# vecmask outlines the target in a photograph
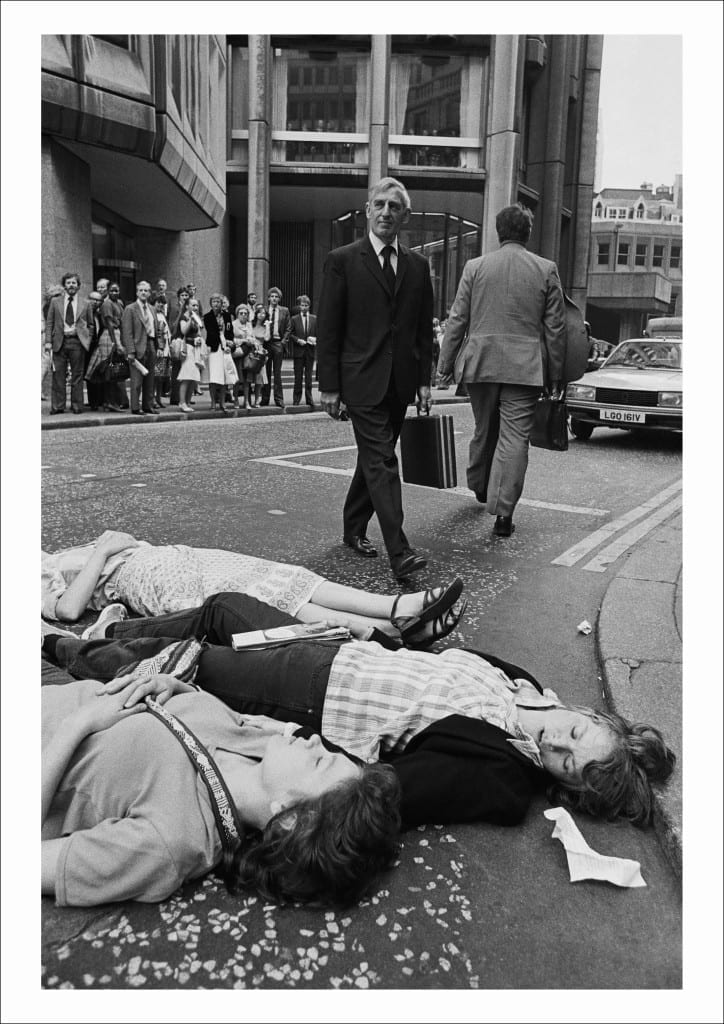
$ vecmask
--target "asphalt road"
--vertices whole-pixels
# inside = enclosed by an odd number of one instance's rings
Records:
[[[44,907],[43,986],[89,988],[244,987],[248,988],[673,989],[681,986],[681,896],[653,832],[576,818],[585,838],[597,852],[639,860],[647,888],[621,890],[602,882],[569,883],[564,848],[552,836],[541,799],[520,828],[430,826],[407,833],[399,865],[371,899],[346,914],[266,907],[254,898],[231,903],[213,877],[157,907],[126,905],[93,913]],[[572,441],[568,454],[532,450],[524,500],[516,515],[517,533],[507,541],[492,537],[490,519],[465,489],[464,465],[472,418],[467,404],[439,410],[454,415],[460,492],[404,486],[407,537],[431,562],[415,585],[463,576],[470,603],[466,617],[447,643],[474,646],[525,666],[568,701],[603,706],[594,639],[576,630],[584,618],[593,625],[613,567],[676,499],[682,466],[679,438],[599,430],[589,442]],[[338,582],[390,592],[396,589],[385,558],[360,560],[341,545],[341,508],[354,458],[352,428],[319,415],[172,423],[44,432],[42,439],[43,547],[50,550],[89,540],[107,528],[127,530],[154,543],[176,542],[246,551],[277,560],[302,563]],[[369,537],[382,543],[375,525]]]

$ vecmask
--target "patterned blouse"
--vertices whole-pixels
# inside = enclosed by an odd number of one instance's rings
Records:
[[[349,752],[369,761],[377,760],[381,753],[398,753],[404,750],[410,740],[428,726],[449,715],[458,714],[486,721],[510,734],[510,743],[542,768],[538,747],[518,721],[517,707],[553,707],[561,704],[554,691],[546,689],[542,694],[525,679],[510,680],[504,672],[476,654],[458,649],[448,649],[439,654],[403,649],[390,652],[375,642],[352,642],[342,644],[332,664],[323,708],[322,735]]]

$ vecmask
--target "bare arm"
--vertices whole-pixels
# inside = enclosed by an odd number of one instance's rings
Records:
[[[55,612],[56,618],[61,621],[74,622],[78,620],[86,609],[102,573],[108,557],[126,549],[137,546],[138,542],[129,534],[112,531],[106,531],[100,538],[88,560],[77,576],[58,600]]]

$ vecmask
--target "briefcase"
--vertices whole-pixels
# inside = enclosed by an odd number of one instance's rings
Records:
[[[449,415],[420,415],[404,420],[401,432],[401,456],[403,480],[408,483],[437,488],[450,488],[457,486],[456,461],[454,439],[454,424],[453,417]]]
[[[529,439],[532,446],[555,451],[568,451],[567,407],[564,399],[552,399],[541,395],[536,405],[534,422]]]

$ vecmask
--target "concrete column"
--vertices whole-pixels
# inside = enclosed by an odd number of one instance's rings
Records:
[[[265,35],[248,35],[249,61],[248,222],[247,269],[247,290],[256,292],[258,296],[266,295],[269,283],[270,231],[270,168],[271,146],[271,109],[272,89],[270,36]]]
[[[486,135],[486,163],[487,175],[484,200],[482,238],[482,253],[496,249],[498,244],[495,226],[495,218],[498,211],[505,206],[515,202],[517,193],[517,161],[519,134],[516,128],[518,50],[524,38],[516,35],[497,35],[492,37],[489,108]]]
[[[371,91],[369,134],[369,168],[368,183],[370,188],[388,174],[389,132],[389,110],[391,39],[390,35],[372,35],[371,40],[370,75]]]
[[[540,248],[540,255],[557,262],[559,258],[559,249],[565,168],[566,134],[568,115],[569,72],[567,56],[568,52],[568,38],[564,36],[552,36],[550,50],[550,69],[546,126],[546,137],[542,192]]]
[[[576,194],[576,204],[572,284],[571,297],[581,308],[585,308],[587,297],[588,266],[591,231],[591,214],[596,162],[596,148],[598,121],[598,114],[603,36],[587,36],[585,40],[586,50],[580,103],[583,105],[581,120],[580,153]]]

